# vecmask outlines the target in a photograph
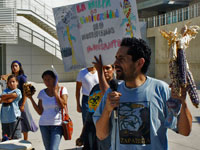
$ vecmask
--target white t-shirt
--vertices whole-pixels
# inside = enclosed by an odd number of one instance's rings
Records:
[[[39,125],[58,125],[60,126],[62,121],[61,116],[61,109],[58,105],[56,101],[56,100],[55,96],[51,97],[49,97],[46,93],[44,88],[43,91],[42,89],[38,95],[38,100],[39,98],[42,102],[43,110],[43,112],[41,116],[39,121]],[[62,95],[68,95],[68,92],[66,88],[64,87],[63,86]],[[61,87],[59,90],[59,96],[60,94]]]
[[[87,68],[83,68],[85,69],[82,69],[79,73],[77,77],[77,81],[80,82],[82,82],[82,94],[88,96],[89,96],[89,94],[91,90],[95,85],[99,83],[97,71],[93,74],[89,72]]]

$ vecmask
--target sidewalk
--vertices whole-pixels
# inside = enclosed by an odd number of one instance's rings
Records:
[[[169,140],[169,150],[200,150],[200,124],[198,121],[200,117],[200,113],[199,112],[200,110],[195,108],[191,103],[189,97],[187,97],[189,107],[193,117],[193,127],[190,136],[186,137],[177,134],[172,131],[168,130]],[[81,132],[82,127],[82,123],[81,114],[76,111],[75,87],[75,82],[69,82],[67,83],[61,83],[62,86],[65,86],[68,90],[69,95],[68,102],[68,107],[70,116],[73,121],[74,126],[73,139],[69,141],[61,140],[60,149],[61,150],[79,150],[82,148],[76,148],[75,143],[76,138],[78,138]],[[35,133],[29,133],[29,141],[32,142],[33,147],[37,150],[44,150],[40,132],[39,130]],[[38,124],[40,116],[35,112],[29,100],[29,108],[36,123],[37,124]],[[34,83],[32,84],[36,87],[37,91],[34,96],[34,99],[37,100],[37,96],[39,91],[44,88],[45,88],[44,84],[38,84]],[[199,93],[200,95],[200,91],[198,91]]]

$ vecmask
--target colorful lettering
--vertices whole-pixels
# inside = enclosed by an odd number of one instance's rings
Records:
[[[116,13],[112,12],[112,18],[115,18],[115,14]]]
[[[84,24],[83,17],[80,17],[80,23],[83,24]]]
[[[114,10],[108,10],[104,12],[99,14],[95,14],[94,16],[94,14],[87,16],[84,17],[84,16],[80,18],[80,24],[88,23],[91,22],[102,21],[108,19],[119,18],[119,11],[117,8],[114,12]]]
[[[97,8],[101,8],[102,7],[101,2],[101,0],[98,0],[97,4]]]
[[[107,0],[106,4],[106,8],[109,7],[111,7],[111,3],[110,0]]]
[[[89,21],[88,17],[85,18],[87,24]]]
[[[116,9],[115,15],[118,19],[119,16],[119,12],[118,9]]]
[[[85,11],[86,9],[84,2],[83,4],[81,4],[82,11]]]
[[[78,13],[82,12],[86,10],[85,4],[83,2],[80,7],[79,3],[78,5],[77,3],[76,8]]]
[[[94,18],[95,23],[97,20],[97,16],[95,15],[94,17],[93,15]]]
[[[78,4],[77,3],[76,8],[78,13],[82,12],[81,11],[81,10]]]
[[[102,0],[102,7],[103,9],[106,1],[106,0]]]
[[[104,20],[104,14],[102,14],[104,13],[100,14],[100,20]]]
[[[94,1],[89,1],[88,4],[88,9],[90,10],[94,8],[95,6]]]
[[[109,14],[109,18],[112,18],[112,10],[110,10]]]
[[[107,18],[109,18],[109,14],[107,9]]]
[[[107,50],[114,48],[120,47],[121,40],[117,39],[119,40],[113,40],[110,42],[105,43],[101,43],[101,42],[98,44],[89,45],[87,48],[87,52],[90,53],[91,51],[104,50],[102,51]]]
[[[89,23],[90,22],[92,22],[91,16],[88,16]]]
[[[107,16],[107,12],[104,12],[104,17],[106,20]]]
[[[101,20],[100,19],[100,14],[98,14],[97,17],[97,21]]]
[[[89,1],[88,4],[88,9],[90,10],[98,8],[104,8],[111,7],[111,3],[110,0],[95,0],[97,1],[94,0],[93,1]]]
[[[91,19],[93,23],[94,19],[93,15],[92,14]]]

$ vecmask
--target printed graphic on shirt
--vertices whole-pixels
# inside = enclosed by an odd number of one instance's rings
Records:
[[[129,102],[125,103],[120,103],[119,110],[119,117],[118,115],[119,121],[119,127],[120,143],[123,144],[149,144],[151,143],[150,134],[150,115],[149,102],[140,102],[136,103]]]
[[[95,112],[97,108],[98,107],[103,95],[102,96],[101,91],[97,90],[99,91],[96,91],[89,96],[88,101],[89,112]]]

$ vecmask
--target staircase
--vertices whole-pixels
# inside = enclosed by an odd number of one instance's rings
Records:
[[[52,8],[46,5],[46,4],[36,0],[17,0],[17,16],[22,16],[30,21],[34,24],[38,26],[57,40],[57,35],[53,13]],[[24,24],[22,24],[18,22],[18,36],[23,39],[32,43],[32,44],[36,45],[55,56],[61,60],[62,60],[62,58],[59,45],[50,39],[28,27]]]

